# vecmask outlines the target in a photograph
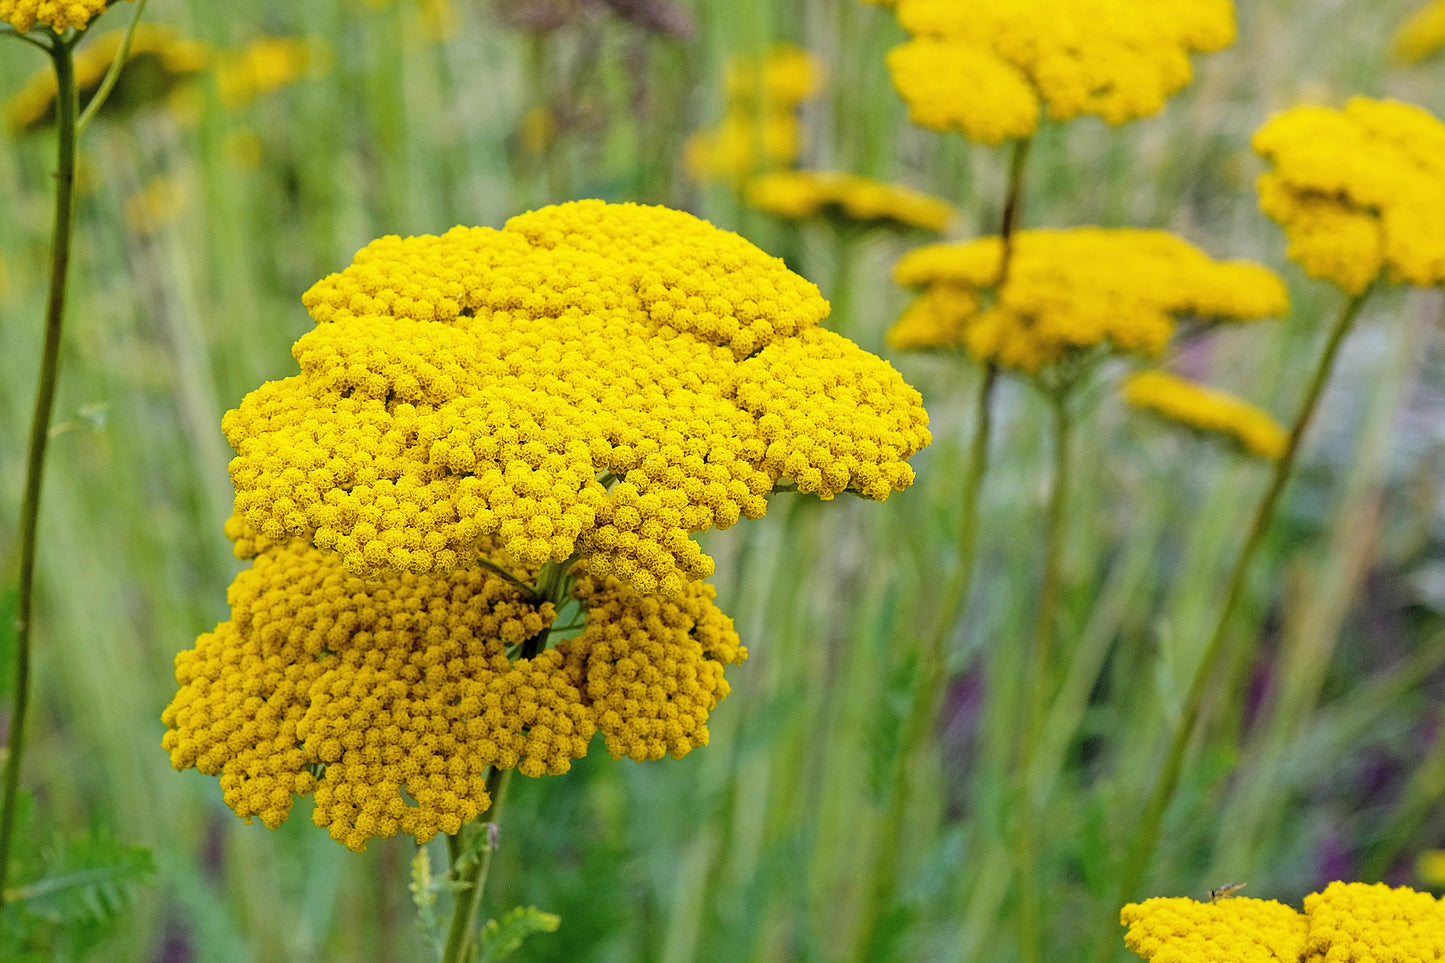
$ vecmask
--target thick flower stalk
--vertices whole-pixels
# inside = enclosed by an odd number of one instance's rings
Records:
[[[1288,442],[1287,432],[1270,414],[1234,395],[1158,370],[1147,370],[1131,375],[1122,385],[1122,395],[1130,406],[1159,415],[1168,420],[1199,432],[1220,435],[1233,441],[1244,451],[1264,459],[1275,460],[1283,454]]]
[[[1218,51],[1235,38],[1234,8],[1230,0],[1165,0],[1143,4],[1127,0],[983,0],[965,5],[954,0],[898,0],[897,16],[914,38],[889,52],[888,63],[894,83],[915,123],[940,131],[959,130],[971,139],[989,143],[1033,135],[1043,109],[1056,121],[1089,114],[1117,125],[1153,114],[1193,79],[1190,53]]]
[[[1151,356],[1163,350],[1183,317],[1235,322],[1281,314],[1288,306],[1287,292],[1278,276],[1256,263],[1214,261],[1190,243],[1160,230],[1083,228],[1023,230],[1017,236],[1007,279],[999,289],[1003,246],[997,237],[925,246],[908,253],[895,265],[895,279],[902,285],[926,289],[889,332],[888,341],[893,348],[963,348],[981,360],[1032,375],[1078,351],[1103,344],[1122,352]]]
[[[953,205],[941,198],[902,185],[883,182],[843,171],[776,171],[753,179],[746,185],[746,198],[752,206],[779,217],[791,220],[805,220],[822,217],[834,218],[843,224],[865,227],[881,226],[937,232],[944,231],[957,212]]]
[[[906,459],[930,441],[920,397],[888,364],[818,326],[829,310],[816,288],[742,239],[675,210],[584,200],[515,217],[503,230],[457,228],[441,237],[383,238],[360,251],[351,267],[318,283],[302,298],[318,325],[293,347],[302,373],[254,390],[222,423],[232,446],[236,512],[227,529],[239,557],[255,560],[230,588],[231,617],[176,660],[180,691],[164,717],[173,765],[219,775],[227,803],[241,816],[279,826],[297,795],[315,797],[314,820],[354,850],[377,836],[453,834],[492,805],[483,774],[516,769],[528,776],[564,773],[600,730],[612,755],[647,761],[707,743],[707,715],[729,691],[721,671],[747,654],[703,579],[713,568],[690,534],[764,514],[767,494],[781,483],[826,499],[845,491],[880,500],[913,480]],[[557,627],[558,610],[580,609],[581,625]]]
[[[1284,228],[1289,240],[1288,255],[1314,277],[1332,281],[1348,294],[1358,295],[1380,276],[1391,282],[1426,286],[1445,283],[1445,144],[1445,124],[1423,108],[1397,101],[1354,97],[1341,110],[1316,106],[1297,106],[1272,117],[1254,134],[1253,148],[1273,165],[1258,181],[1261,208]]]
[[[1331,882],[1324,891],[1306,896],[1302,913],[1276,901],[1234,897],[1201,903],[1187,898],[1155,898],[1123,907],[1119,918],[1128,929],[1125,944],[1148,963],[1215,963],[1226,960],[1244,963],[1361,963],[1390,960],[1405,963],[1432,961],[1445,957],[1445,906],[1429,894],[1377,884]]]
[[[75,78],[82,110],[87,108],[105,80],[129,33],[130,45],[117,80],[105,103],[107,112],[123,112],[145,104],[161,102],[178,86],[199,76],[210,64],[210,47],[165,25],[141,23],[132,32],[122,28],[87,38],[74,54]],[[57,83],[53,70],[39,70],[3,106],[7,125],[16,132],[35,130],[53,124],[56,115]]]

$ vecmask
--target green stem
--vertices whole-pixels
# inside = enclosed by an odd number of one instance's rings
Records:
[[[861,961],[873,957],[878,923],[895,893],[902,847],[903,821],[911,796],[909,778],[926,744],[940,707],[946,678],[945,643],[966,603],[971,588],[977,552],[978,506],[982,482],[987,473],[992,420],[993,398],[999,375],[997,367],[988,363],[982,373],[976,405],[973,436],[961,488],[961,512],[957,539],[959,563],[940,595],[937,621],[921,648],[918,690],[892,776],[892,784],[882,820],[881,837],[876,845],[871,871],[871,892],[864,909],[856,947]],[[1014,234],[1022,213],[1025,173],[1031,140],[1019,140],[1014,147],[999,234],[1003,245],[1000,278],[1006,280],[1014,251]]]
[[[1142,882],[1157,843],[1164,814],[1178,786],[1188,748],[1200,718],[1215,668],[1224,661],[1230,619],[1241,595],[1250,563],[1263,541],[1298,454],[1299,448],[1331,373],[1341,345],[1373,288],[1350,299],[1333,327],[1288,438],[1286,449],[1276,466],[1231,573],[1218,619],[1202,656],[1198,661],[1160,773],[1140,817],[1134,823],[1137,829],[1125,861],[1105,938],[1101,940],[1097,960],[1108,961],[1117,942],[1111,916],[1133,896]]]
[[[58,375],[59,358],[75,207],[75,177],[78,95],[74,71],[73,38],[52,40],[48,49],[57,80],[57,171],[49,286],[40,371],[30,433],[21,521],[18,616],[16,621],[15,698],[8,738],[0,828],[0,908],[5,902],[4,887],[10,858],[30,692],[30,652],[38,524],[44,465]]]
[[[1029,664],[1028,697],[1017,771],[1020,775],[1022,802],[1019,807],[1016,846],[1020,892],[1019,929],[1022,959],[1027,963],[1038,963],[1043,959],[1040,940],[1037,867],[1038,833],[1031,773],[1033,754],[1038,744],[1048,701],[1052,693],[1053,655],[1061,590],[1061,559],[1064,538],[1067,496],[1071,477],[1071,423],[1067,388],[1050,393],[1055,464],[1046,523],[1044,572],[1040,593],[1036,628]]]
[[[441,963],[465,963],[472,958],[477,919],[495,849],[488,840],[481,848],[480,854],[471,864],[458,881],[464,887],[456,893],[453,913]],[[485,814],[485,823],[473,823],[473,832],[486,833],[490,831],[489,825],[499,825],[501,812],[512,770],[493,767],[488,774],[486,785],[491,804]]]
[[[139,0],[130,22],[123,35],[121,43],[98,89],[79,118],[76,127],[77,138],[84,131],[108,98],[129,56],[135,32],[143,14],[148,0]]]

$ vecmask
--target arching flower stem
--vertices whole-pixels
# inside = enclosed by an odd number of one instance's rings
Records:
[[[452,872],[459,887],[455,896],[453,914],[441,963],[464,963],[472,958],[472,946],[477,928],[476,922],[496,842],[502,808],[513,769],[493,766],[487,775],[486,788],[490,804],[484,813],[447,840]],[[560,608],[572,581],[571,571],[579,557],[575,555],[563,561],[546,564],[538,576],[536,586],[527,586],[510,574],[485,562],[490,568],[522,585],[534,599],[552,602]],[[548,626],[522,644],[519,657],[530,659],[545,650],[554,626]],[[475,839],[477,833],[487,834],[482,840]],[[474,858],[464,854],[477,853]]]
[[[1351,299],[1345,306],[1330,333],[1289,435],[1286,449],[1276,463],[1271,480],[1257,508],[1249,530],[1229,578],[1223,602],[1212,635],[1196,667],[1156,783],[1138,819],[1121,874],[1116,898],[1107,903],[1110,918],[1095,958],[1101,963],[1111,958],[1117,946],[1114,909],[1131,900],[1143,880],[1158,841],[1164,815],[1178,785],[1187,751],[1202,713],[1204,702],[1217,667],[1224,663],[1232,615],[1240,597],[1251,560],[1262,543],[1294,465],[1302,440],[1329,379],[1341,345],[1373,290],[1373,286]]]
[[[961,511],[957,538],[958,564],[941,592],[937,619],[920,652],[919,675],[915,698],[896,761],[878,843],[875,849],[871,875],[872,888],[859,931],[855,959],[870,959],[878,925],[885,915],[896,891],[904,819],[910,796],[910,779],[926,745],[938,714],[947,677],[946,642],[969,596],[977,551],[978,506],[980,490],[988,468],[994,392],[1000,374],[996,365],[986,364],[980,376],[972,438],[960,489]],[[1002,244],[1000,287],[1008,274],[1014,249],[1013,240],[1022,213],[1027,162],[1032,139],[1017,140],[1010,161],[1009,179],[1000,228]]]
[[[4,905],[25,739],[30,687],[31,640],[40,499],[57,382],[75,211],[75,178],[78,136],[85,120],[103,103],[128,52],[130,41],[146,2],[141,0],[108,77],[81,118],[74,64],[74,48],[86,34],[72,30],[61,36],[46,30],[47,41],[39,41],[22,34],[10,34],[44,50],[51,59],[57,82],[56,105],[57,156],[55,177],[56,183],[48,289],[41,361],[27,450],[26,477],[20,520],[19,585],[14,678],[15,694],[6,746],[7,752],[0,809],[0,908]]]

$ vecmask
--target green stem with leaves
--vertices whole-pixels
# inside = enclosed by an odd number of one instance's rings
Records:
[[[1310,424],[1343,343],[1373,288],[1354,297],[1347,303],[1333,327],[1290,432],[1285,450],[1278,460],[1268,486],[1258,506],[1230,576],[1214,630],[1196,667],[1156,782],[1139,818],[1131,824],[1136,828],[1119,880],[1117,895],[1109,909],[1111,916],[1095,959],[1102,963],[1112,956],[1118,940],[1114,925],[1118,908],[1134,897],[1144,878],[1159,838],[1163,818],[1180,780],[1187,751],[1195,733],[1216,668],[1224,664],[1231,620],[1242,593],[1251,561],[1264,540],[1294,466],[1304,435]]]
[[[4,906],[4,888],[12,849],[16,803],[23,757],[30,688],[31,644],[39,511],[47,446],[56,390],[75,206],[75,172],[77,148],[78,92],[75,78],[73,49],[79,34],[67,38],[52,37],[46,46],[56,77],[57,156],[56,185],[49,281],[41,362],[29,438],[25,485],[21,511],[19,593],[16,627],[15,696],[8,737],[0,827],[0,906]]]

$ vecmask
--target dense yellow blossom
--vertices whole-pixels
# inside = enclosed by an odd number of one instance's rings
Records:
[[[268,540],[302,537],[341,556],[354,575],[442,572],[467,565],[479,539],[493,537],[521,564],[534,567],[580,554],[595,577],[615,576],[640,594],[681,595],[685,583],[710,575],[712,563],[688,534],[765,513],[766,495],[781,478],[825,499],[849,489],[880,501],[914,479],[906,459],[931,441],[920,397],[890,365],[818,325],[829,309],[814,286],[736,235],[666,208],[581,201],[513,217],[504,230],[457,228],[440,237],[381,238],[358,253],[352,266],[319,282],[302,298],[318,326],[293,346],[302,373],[254,390],[222,424],[237,454],[231,465],[237,515]]]
[[[1126,945],[1150,963],[1317,963],[1425,963],[1445,958],[1445,908],[1430,894],[1376,884],[1333,882],[1322,892],[1305,897],[1303,914],[1276,902],[1234,897],[1207,904],[1181,898],[1156,898],[1123,907],[1120,920],[1128,929]]]
[[[943,131],[957,127],[972,138],[992,143],[1008,137],[1029,136],[1037,126],[1040,100],[1054,120],[1067,120],[1089,113],[1116,125],[1152,114],[1193,79],[1190,53],[1217,51],[1232,42],[1236,33],[1231,0],[1030,0],[983,0],[966,4],[953,0],[898,0],[898,20],[916,37],[890,53],[889,64],[895,85],[917,123]]]
[[[825,215],[839,217],[865,224],[893,223],[900,226],[938,232],[945,229],[955,213],[953,206],[943,199],[900,185],[891,184],[843,172],[823,171],[782,171],[756,177],[746,185],[749,204],[781,217],[799,220]]]
[[[965,336],[970,323],[977,315],[981,306],[979,297],[969,288],[946,283],[937,283],[929,286],[908,306],[898,320],[886,333],[886,344],[895,350],[947,349],[966,347]]]
[[[223,104],[232,107],[244,106],[259,97],[285,87],[308,75],[324,72],[330,66],[331,54],[327,45],[317,38],[265,37],[255,41],[238,51],[220,56],[215,69],[217,90]]]
[[[799,156],[802,136],[797,116],[797,106],[815,96],[825,82],[822,67],[812,54],[791,45],[777,45],[761,55],[737,55],[729,59],[725,69],[726,111],[720,123],[694,131],[684,145],[684,165],[689,178],[701,183],[720,179],[737,185],[755,173],[794,164]]]
[[[1284,453],[1288,438],[1286,432],[1270,414],[1238,397],[1159,370],[1137,372],[1126,380],[1122,389],[1126,401],[1133,407],[1158,413],[1164,417],[1200,431],[1219,433],[1231,437],[1245,450],[1266,459],[1278,459]]]
[[[1021,231],[1015,237],[1008,281],[997,291],[1003,248],[999,237],[924,246],[906,254],[894,268],[899,284],[931,289],[944,284],[954,290],[945,296],[925,292],[925,304],[910,310],[891,337],[896,345],[947,347],[961,343],[977,358],[1030,373],[1060,360],[1067,352],[1106,343],[1123,352],[1156,355],[1174,333],[1178,316],[1217,320],[1244,320],[1280,314],[1288,307],[1284,283],[1270,270],[1250,262],[1216,262],[1188,242],[1160,230],[1081,228]],[[928,333],[935,332],[939,342],[929,346]],[[976,296],[992,291],[990,303]]]
[[[71,28],[79,30],[85,29],[92,20],[103,12],[113,0],[0,0],[0,22],[8,23],[21,33],[27,32],[36,24],[50,28],[59,33]]]
[[[1295,107],[1271,118],[1254,134],[1253,147],[1275,166],[1259,178],[1261,209],[1283,226],[1290,242],[1288,252],[1311,275],[1335,282],[1348,293],[1358,294],[1383,272],[1390,280],[1425,286],[1445,283],[1445,144],[1445,124],[1424,109],[1397,101],[1354,97],[1343,110],[1314,106]]]
[[[105,105],[106,111],[131,109],[142,104],[161,101],[181,83],[196,76],[209,65],[210,49],[206,44],[185,37],[169,26],[142,22],[136,28],[124,67]],[[51,122],[54,117],[57,82],[53,70],[47,67],[33,75],[5,104],[6,122],[15,131],[34,129]],[[74,60],[75,74],[81,107],[87,105],[100,86],[119,50],[125,31],[115,29],[88,39],[77,48]]]
[[[1445,49],[1445,0],[1428,0],[1408,18],[1395,35],[1393,45],[1395,56],[1408,63],[1419,62]]]
[[[351,575],[337,556],[295,542],[266,548],[230,587],[231,617],[176,658],[179,692],[163,717],[172,765],[220,775],[225,801],[237,814],[275,828],[287,817],[295,796],[315,796],[314,821],[346,846],[361,851],[370,838],[406,833],[424,842],[438,831],[452,833],[490,805],[482,776],[488,766],[517,769],[528,776],[565,773],[600,727],[614,755],[643,759],[680,755],[707,741],[707,715],[728,692],[721,665],[746,659],[730,620],[715,608],[712,587],[696,583],[678,600],[633,596],[614,580],[583,579],[572,590],[587,612],[582,634],[528,659],[507,653],[552,624],[554,605],[530,602],[516,585],[481,567],[458,568],[440,577],[405,574],[367,583]]]

